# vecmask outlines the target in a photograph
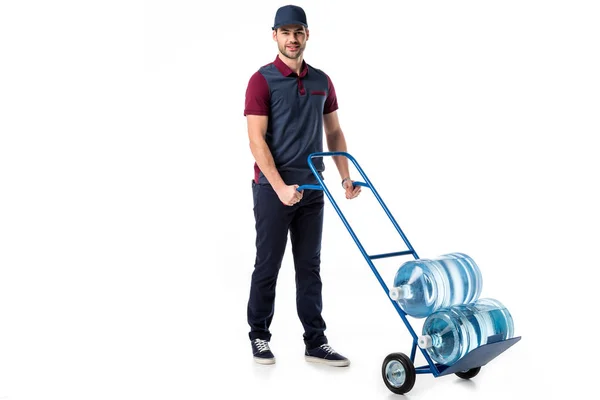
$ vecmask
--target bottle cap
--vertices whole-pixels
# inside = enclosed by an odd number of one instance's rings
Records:
[[[394,287],[389,291],[389,295],[391,299],[396,301],[402,298],[403,296],[403,291],[401,287]]]
[[[432,340],[431,336],[427,335],[423,335],[425,336],[420,336],[418,340],[418,344],[420,348],[425,349],[432,347]]]

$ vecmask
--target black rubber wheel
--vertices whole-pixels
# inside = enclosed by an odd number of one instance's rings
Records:
[[[396,394],[404,394],[410,391],[414,386],[416,378],[416,374],[414,366],[409,357],[402,353],[390,353],[384,360],[382,366],[382,378],[387,388],[392,392]]]
[[[481,367],[477,367],[468,370],[455,373],[457,376],[463,379],[470,379],[476,376],[480,371]]]

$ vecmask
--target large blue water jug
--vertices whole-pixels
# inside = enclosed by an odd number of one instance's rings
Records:
[[[457,304],[471,303],[479,298],[482,287],[482,276],[478,266],[469,255],[461,253],[449,253],[433,259],[420,259],[408,261],[401,265],[395,276],[393,286],[389,293],[390,298],[396,301],[402,310],[407,314],[416,318],[424,318],[441,308]]]
[[[473,349],[491,342],[512,338],[514,333],[514,323],[511,315],[500,301],[488,298],[482,298],[470,304],[456,305],[439,310],[428,317],[423,324],[422,333],[418,340],[419,347],[425,349],[433,361],[448,366],[452,365]]]

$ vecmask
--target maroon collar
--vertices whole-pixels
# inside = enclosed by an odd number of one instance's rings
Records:
[[[295,75],[295,72],[284,63],[279,57],[277,54],[274,64],[281,73],[283,75],[287,77],[293,75]],[[305,61],[303,60],[302,64],[302,68],[299,77],[303,78],[307,74],[308,70],[308,67]]]

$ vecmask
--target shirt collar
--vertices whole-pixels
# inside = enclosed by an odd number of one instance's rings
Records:
[[[287,77],[291,76],[292,75],[296,75],[294,71],[289,68],[280,58],[278,54],[275,59],[274,64],[281,73],[283,75]],[[305,61],[303,59],[301,71],[299,77],[302,78],[306,75],[308,71],[308,67]]]

